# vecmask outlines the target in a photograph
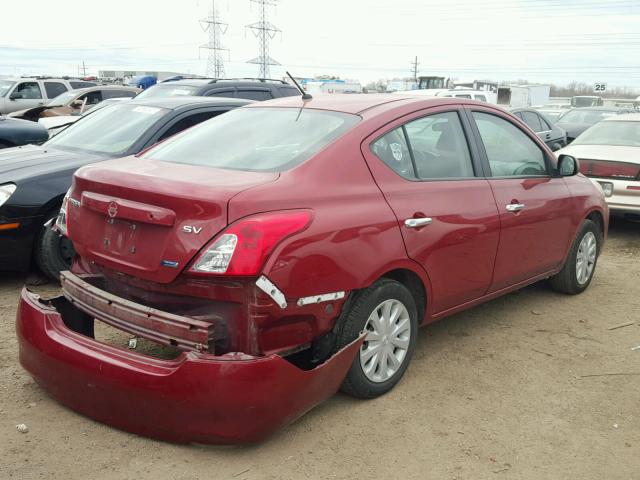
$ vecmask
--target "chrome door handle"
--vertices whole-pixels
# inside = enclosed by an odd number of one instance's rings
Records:
[[[517,212],[525,208],[525,204],[517,203],[513,203],[511,204],[507,204],[506,206],[506,210],[510,212]]]
[[[404,223],[404,225],[408,228],[416,228],[428,225],[432,223],[432,218],[424,217],[422,218],[414,218],[406,219]]]

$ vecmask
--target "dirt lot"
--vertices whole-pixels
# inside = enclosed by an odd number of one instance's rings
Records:
[[[356,401],[340,393],[261,445],[246,447],[220,447],[174,445],[148,440],[101,425],[58,405],[44,394],[18,364],[14,325],[16,301],[24,277],[2,273],[0,286],[0,388],[0,479],[173,479],[390,478],[478,479],[489,478],[528,479],[640,479],[640,351],[630,350],[640,343],[640,225],[618,222],[612,226],[610,238],[589,291],[573,298],[553,293],[541,283],[422,329],[415,358],[402,382],[390,394],[372,401]],[[28,425],[29,433],[19,433],[15,428],[20,422]],[[634,321],[633,325],[610,330],[614,326]]]

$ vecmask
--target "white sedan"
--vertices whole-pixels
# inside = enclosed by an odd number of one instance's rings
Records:
[[[640,220],[640,113],[634,113],[608,117],[588,129],[580,135],[568,146],[556,152],[557,155],[566,154],[579,159],[580,165],[580,172],[596,181],[602,186],[607,202],[612,214],[622,215],[632,220]]]

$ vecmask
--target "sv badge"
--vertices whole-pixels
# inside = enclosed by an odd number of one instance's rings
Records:
[[[185,233],[191,233],[198,234],[202,231],[203,227],[199,227],[187,225],[186,225],[182,227],[182,231]]]

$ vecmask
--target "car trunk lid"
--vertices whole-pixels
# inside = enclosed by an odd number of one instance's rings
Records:
[[[78,253],[85,259],[126,274],[161,283],[172,282],[203,246],[228,224],[227,209],[229,200],[238,193],[254,186],[275,181],[279,174],[227,170],[127,157],[83,168],[75,176],[72,198],[68,207],[68,233]]]

